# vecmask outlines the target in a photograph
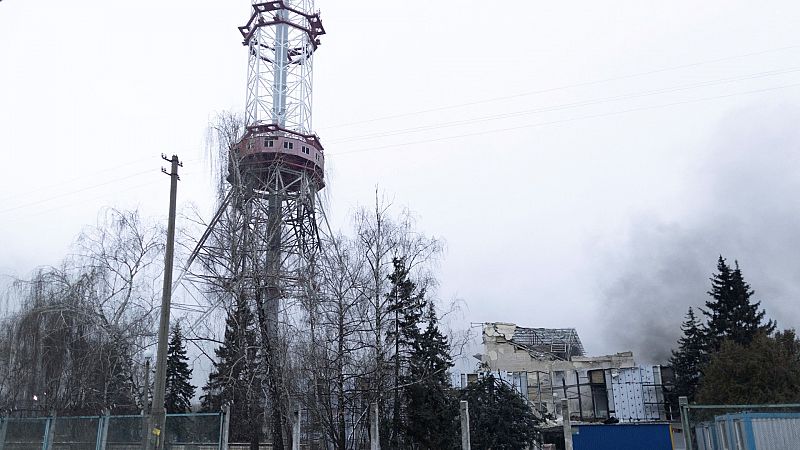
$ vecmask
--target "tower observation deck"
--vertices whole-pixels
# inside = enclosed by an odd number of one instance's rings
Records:
[[[232,157],[235,161],[228,179],[232,183],[251,187],[268,183],[271,173],[278,168],[285,188],[291,191],[301,190],[304,182],[312,183],[308,187],[315,191],[324,188],[324,150],[318,138],[312,131],[312,85],[313,56],[320,44],[320,38],[325,32],[318,13],[313,12],[314,0],[285,0],[262,2],[256,0],[252,3],[250,19],[239,29],[248,52],[247,90],[245,114],[246,131],[243,137],[232,149]],[[238,166],[238,174],[234,172],[233,167]]]

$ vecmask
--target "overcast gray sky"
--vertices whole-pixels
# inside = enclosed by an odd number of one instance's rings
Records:
[[[800,3],[792,1],[669,1],[488,2],[444,0],[425,2],[317,1],[327,32],[315,62],[314,125],[328,153],[328,193],[333,221],[344,229],[352,210],[373,200],[376,185],[399,205],[415,210],[422,230],[447,240],[447,252],[441,264],[440,298],[465,300],[464,322],[505,321],[527,326],[576,326],[590,354],[631,349],[656,360],[672,345],[687,306],[701,304],[718,254],[739,261],[767,311],[783,327],[797,327],[800,317],[796,303],[800,287],[798,190],[800,95]],[[217,111],[243,109],[247,56],[236,27],[246,22],[247,1],[43,1],[7,0],[0,3],[0,144],[5,162],[0,167],[0,273],[24,275],[37,265],[57,263],[82,227],[95,222],[101,206],[139,207],[144,214],[164,219],[169,179],[159,172],[161,153],[176,153],[185,160],[178,200],[209,210],[212,203],[211,178],[203,160],[207,122]]]

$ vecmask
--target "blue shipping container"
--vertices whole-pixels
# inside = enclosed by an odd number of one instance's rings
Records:
[[[575,450],[673,450],[670,427],[669,423],[649,423],[643,424],[625,423],[611,425],[595,424],[573,425],[573,445]]]

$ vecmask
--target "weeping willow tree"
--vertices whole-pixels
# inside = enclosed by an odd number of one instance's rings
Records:
[[[158,281],[161,275],[163,252],[162,232],[157,226],[145,224],[136,212],[109,210],[102,217],[98,225],[85,230],[74,245],[72,254],[58,266],[40,268],[29,278],[15,281],[11,293],[19,307],[4,320],[0,346],[0,407],[9,410],[56,411],[60,413],[93,414],[108,409],[114,412],[136,412],[140,410],[141,386],[140,378],[142,353],[152,341]]]

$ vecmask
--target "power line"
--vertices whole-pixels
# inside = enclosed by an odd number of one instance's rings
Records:
[[[364,135],[341,138],[332,140],[329,144],[335,144],[380,138],[412,133],[416,133],[443,128],[458,126],[474,123],[560,110],[588,106],[610,102],[693,89],[703,87],[784,74],[800,71],[800,66],[787,69],[759,72],[742,76],[711,80],[671,87],[645,91],[597,99],[562,104],[539,108],[504,113],[441,123],[388,131]]]
[[[13,216],[18,220],[25,218],[37,217],[58,210],[71,207],[77,204],[85,204],[91,201],[103,199],[107,197],[109,193],[114,194],[123,194],[135,191],[141,192],[142,188],[150,187],[154,188],[156,187],[152,181],[146,182],[126,187],[123,189],[116,189],[110,192],[106,192],[100,195],[96,195],[89,198],[81,198],[71,201],[63,202],[51,207],[44,209],[38,209],[22,215],[16,214]],[[184,176],[190,175],[195,172],[184,173]]]
[[[17,210],[23,208],[36,205],[60,198],[73,195],[78,193],[119,182],[120,181],[143,175],[149,173],[155,173],[154,169],[148,169],[148,170],[140,172],[124,177],[115,179],[76,190],[55,195],[47,198],[5,209],[6,210],[0,210],[0,213],[5,213]]]
[[[149,157],[126,162],[110,168],[105,168],[94,172],[86,173],[70,179],[34,190],[28,190],[24,193],[20,194],[15,194],[0,198],[0,202],[11,199],[16,199],[28,197],[32,194],[61,187],[66,184],[69,184],[98,174],[105,173],[124,167],[130,166],[145,161],[153,159]]]
[[[747,95],[772,91],[800,86],[800,82],[790,84],[755,90],[745,91],[721,95],[688,100],[663,104],[640,107],[617,111],[581,116],[577,117],[523,125],[512,127],[461,134],[416,141],[407,142],[347,151],[328,153],[335,156],[357,153],[429,143],[483,135],[529,128],[540,127],[588,119],[597,118],[662,108],[719,99],[727,98],[742,95]]]
[[[507,100],[557,91],[606,83],[608,82],[640,77],[670,71],[744,58],[782,51],[800,48],[800,44],[769,49],[737,55],[702,61],[629,74],[584,82],[570,84],[549,88],[509,95],[444,106],[385,116],[369,119],[333,125],[321,128],[323,130],[345,127],[362,124],[446,110],[476,105]]]
[[[140,176],[149,173],[159,173],[153,169],[149,169],[144,171],[139,172],[123,177],[119,177],[99,183],[83,187],[75,190],[62,193],[57,195],[49,196],[46,198],[14,206],[0,211],[0,213],[4,213],[13,211],[48,202],[52,200],[69,196],[82,192],[113,184],[122,181]],[[148,185],[150,183],[146,183],[118,192],[125,192],[129,190]],[[61,186],[61,184],[52,185],[52,189],[55,189]],[[199,160],[197,159],[193,160],[187,160],[187,162],[194,162]],[[64,205],[59,205],[53,209],[61,208]],[[123,164],[118,167],[126,166]],[[6,198],[15,198],[13,196]],[[104,170],[101,172],[105,172],[108,170]],[[43,189],[39,191],[45,191]]]
[[[102,199],[106,197],[108,193],[103,194],[98,196],[94,196],[90,198],[82,198],[71,201],[60,203],[47,209],[38,209],[26,214],[13,216],[17,219],[36,217],[50,213],[57,210],[71,207],[77,204],[85,204],[90,201]],[[148,181],[148,182],[139,184],[122,189],[113,191],[114,194],[121,194],[142,189],[142,188],[154,186],[152,182]]]

